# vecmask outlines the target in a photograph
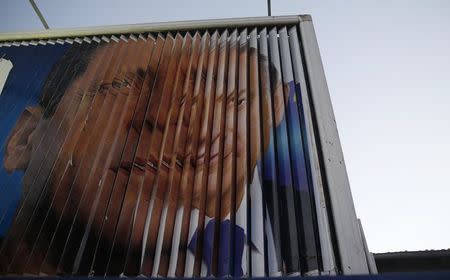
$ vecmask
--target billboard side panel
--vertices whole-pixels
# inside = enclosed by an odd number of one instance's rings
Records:
[[[330,200],[336,238],[341,269],[344,274],[363,274],[368,273],[368,268],[365,259],[364,251],[357,221],[356,214],[352,197],[337,128],[331,100],[326,81],[317,41],[312,22],[310,21],[301,21],[300,26],[301,41],[305,58],[308,79],[309,83],[312,109],[315,119],[320,148],[319,149],[322,161],[328,194]]]

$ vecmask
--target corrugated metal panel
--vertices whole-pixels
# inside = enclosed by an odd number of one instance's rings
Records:
[[[225,24],[219,29],[196,30],[188,32],[101,35],[49,40],[15,42],[0,49],[14,64],[0,100],[2,163],[0,187],[0,233],[3,237],[0,250],[0,268],[2,274],[27,275],[163,276],[171,277],[319,275],[337,272],[335,254],[345,263],[345,252],[336,252],[333,236],[324,190],[305,73],[297,26],[276,21],[278,26],[245,25],[235,28]]]

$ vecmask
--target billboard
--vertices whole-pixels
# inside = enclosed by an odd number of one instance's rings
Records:
[[[247,277],[298,275],[317,275],[322,271],[329,273],[329,259],[335,259],[330,244],[324,242],[324,226],[328,225],[316,186],[317,176],[311,163],[314,159],[309,108],[304,70],[300,45],[298,25],[269,27],[249,27],[187,32],[168,32],[103,37],[103,40],[82,39],[61,41],[60,44],[34,44],[0,47],[0,57],[11,64],[0,73],[5,81],[0,97],[0,273],[11,275],[58,275],[196,277],[224,276]]]

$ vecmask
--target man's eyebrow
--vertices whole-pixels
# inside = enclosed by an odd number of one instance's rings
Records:
[[[145,78],[146,74],[146,71],[142,68],[140,67],[134,71],[128,71],[122,74],[119,74],[119,77],[114,77],[112,83],[112,87],[117,89],[133,87],[136,88],[136,86],[142,83]]]
[[[140,79],[142,80],[146,77],[147,71],[141,67],[139,67],[136,69],[131,71],[127,71],[125,75],[127,77],[132,77],[132,79],[136,79],[134,80]],[[135,82],[136,83],[138,81],[135,81]]]

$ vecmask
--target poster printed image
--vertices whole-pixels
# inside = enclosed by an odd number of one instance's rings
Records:
[[[214,276],[257,277],[302,274],[318,269],[316,230],[307,162],[298,86],[293,81],[291,58],[279,53],[290,54],[286,30],[274,30],[241,29],[209,32],[153,34],[115,41],[0,47],[1,61],[8,61],[8,67],[0,65],[0,81],[4,80],[0,100],[0,275],[50,275],[188,277],[209,277]]]

